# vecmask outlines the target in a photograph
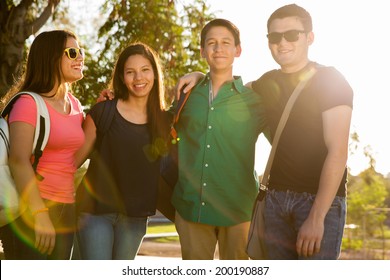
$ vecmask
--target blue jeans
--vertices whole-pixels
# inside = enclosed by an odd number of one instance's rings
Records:
[[[35,247],[35,232],[33,227],[34,223],[34,218],[29,210],[25,211],[22,216],[18,218],[14,221],[6,225],[0,229],[0,237],[3,244],[5,259],[10,260],[69,260],[73,244],[75,228],[76,228],[75,208],[75,204],[67,204],[44,200],[46,205],[49,209],[49,215],[54,227],[56,231],[55,247],[51,255],[41,254]]]
[[[315,194],[303,193],[298,193],[290,191],[281,191],[269,190],[266,196],[266,205],[264,215],[266,228],[265,233],[265,242],[269,259],[283,259],[287,260],[300,259],[310,259],[319,260],[324,259],[331,260],[339,257],[346,216],[346,201],[345,197],[336,196],[326,216],[324,223],[324,234],[322,239],[320,252],[308,258],[298,256],[296,249],[296,243],[298,231],[308,216],[315,198]]]
[[[79,220],[78,243],[81,259],[96,260],[133,260],[137,254],[143,239],[146,233],[148,218],[140,218],[128,217],[122,214],[114,213],[99,215],[94,215],[87,213],[81,213]]]

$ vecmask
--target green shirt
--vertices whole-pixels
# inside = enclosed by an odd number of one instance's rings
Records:
[[[181,113],[179,121],[176,126],[179,139],[178,145],[179,157],[179,176],[172,199],[173,204],[180,215],[185,219],[189,221],[218,226],[232,226],[243,222],[250,221],[253,205],[258,191],[257,176],[254,169],[256,140],[265,127],[264,111],[261,96],[244,86],[240,77],[235,77],[234,81],[225,83],[220,89],[215,99],[209,105],[209,87],[210,79],[208,74],[192,91]]]

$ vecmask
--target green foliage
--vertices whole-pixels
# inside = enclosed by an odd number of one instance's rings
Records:
[[[385,180],[382,175],[376,173],[374,169],[370,168],[361,173],[348,188],[348,217],[347,219],[349,224],[357,224],[371,236],[375,234],[376,229],[382,226],[386,218],[386,213],[379,210],[378,209],[387,207],[385,201],[389,194],[386,188]]]
[[[357,176],[348,175],[348,200],[347,223],[351,227],[346,227],[343,238],[342,249],[355,251],[356,254],[363,253],[359,258],[383,258],[383,256],[376,256],[376,251],[388,248],[389,243],[388,239],[390,235],[390,216],[388,210],[390,207],[390,181],[389,175],[386,179],[382,174],[375,172],[375,165],[376,161],[374,157],[370,145],[361,148],[358,134],[354,131],[350,136],[349,151],[351,155],[361,151],[368,160],[369,167]]]
[[[200,31],[204,24],[211,19],[212,15],[207,12],[208,8],[202,0],[195,0],[188,4],[181,4],[182,1],[176,1],[160,0],[156,1],[134,0],[106,0],[101,10],[102,15],[108,17],[98,31],[99,43],[102,47],[94,54],[88,53],[84,64],[88,67],[85,72],[85,78],[73,88],[83,104],[93,104],[102,89],[107,87],[115,61],[119,53],[130,43],[140,41],[149,45],[156,50],[160,57],[164,68],[167,91],[172,90],[178,78],[191,71],[204,71],[208,68],[206,62],[201,59],[199,51],[200,47]]]
[[[356,239],[344,236],[343,238],[342,245],[342,250],[350,249],[351,250],[361,250],[363,247],[363,240],[361,239]]]

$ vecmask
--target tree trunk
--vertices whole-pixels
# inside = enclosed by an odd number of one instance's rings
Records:
[[[23,53],[26,39],[31,35],[34,34],[43,26],[53,13],[60,0],[49,0],[45,7],[39,7],[36,9],[31,9],[36,1],[30,0],[23,0],[16,6],[9,7],[7,4],[7,0],[0,0],[0,98],[4,96],[7,91],[18,78],[22,69]],[[38,12],[31,12],[34,10]]]

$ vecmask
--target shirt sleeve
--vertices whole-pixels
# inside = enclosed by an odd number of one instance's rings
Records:
[[[107,102],[108,101],[103,101],[94,105],[88,113],[88,115],[90,115],[95,124],[95,126],[97,126],[99,115],[100,117],[103,112],[103,106],[104,108],[103,102]]]
[[[351,87],[342,74],[333,67],[326,67],[318,71],[320,72],[314,77],[318,79],[318,84],[317,91],[320,102],[321,109],[323,112],[334,107],[342,105],[346,105],[353,108],[353,91]]]
[[[37,107],[33,97],[32,97],[28,95],[23,95],[18,98],[14,104],[9,116],[9,123],[16,122],[24,122],[30,124],[34,127],[36,126],[37,111]]]
[[[259,94],[264,95],[265,92],[268,92],[267,88],[269,88],[273,89],[275,84],[275,80],[277,76],[278,72],[278,71],[274,69],[268,72],[264,73],[261,77],[254,81],[252,81],[252,90]]]

